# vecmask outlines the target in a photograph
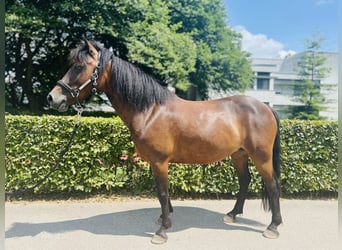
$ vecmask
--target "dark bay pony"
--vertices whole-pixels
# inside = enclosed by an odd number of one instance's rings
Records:
[[[47,99],[51,107],[62,112],[67,110],[70,106],[89,97],[94,89],[107,95],[117,113],[130,130],[137,152],[142,158],[150,163],[156,183],[158,196],[161,206],[162,214],[160,218],[161,224],[160,228],[152,238],[152,242],[158,244],[165,243],[167,239],[166,230],[171,227],[171,220],[169,216],[173,211],[168,192],[168,162],[205,164],[216,162],[230,156],[237,173],[240,187],[235,206],[224,218],[225,223],[233,223],[237,215],[242,213],[249,183],[251,179],[248,167],[248,157],[252,159],[264,182],[263,201],[264,207],[272,211],[272,221],[263,234],[267,238],[277,238],[279,234],[277,228],[282,222],[279,203],[280,187],[279,181],[280,171],[280,148],[279,119],[270,107],[250,97],[244,96],[234,96],[216,100],[206,101],[187,101],[180,98],[161,85],[151,76],[143,72],[135,66],[115,56],[98,42],[85,40],[80,46],[70,52],[74,64],[48,95]]]

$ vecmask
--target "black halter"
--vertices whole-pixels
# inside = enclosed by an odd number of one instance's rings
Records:
[[[62,80],[58,80],[57,83],[59,85],[66,90],[67,90],[70,95],[71,95],[75,102],[75,106],[78,108],[79,107],[81,107],[80,103],[78,99],[79,93],[86,87],[91,83],[92,83],[92,94],[96,94],[97,90],[97,82],[100,65],[101,52],[99,50],[99,54],[97,63],[93,73],[91,77],[79,87],[75,89],[72,88],[66,83]]]

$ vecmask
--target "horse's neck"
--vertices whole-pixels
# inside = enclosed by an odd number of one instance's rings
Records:
[[[108,64],[106,73],[108,72],[103,79],[103,84],[101,84],[102,89],[101,90],[106,93],[107,96],[111,102],[113,107],[115,111],[129,129],[133,137],[137,136],[138,137],[145,124],[145,118],[155,109],[155,105],[152,105],[146,109],[147,110],[142,111],[127,103],[123,99],[118,92],[116,88],[113,83],[113,79],[112,75],[114,72],[110,70],[113,62],[112,61]]]
[[[110,101],[115,111],[118,115],[128,127],[129,127],[132,122],[132,119],[136,111],[131,107],[122,101],[122,99],[117,92],[112,82],[112,74],[111,70],[112,66],[112,61],[110,61],[106,67],[107,67],[105,71],[101,76],[101,77],[98,82],[98,87],[99,91],[103,92],[106,94]]]
[[[140,130],[139,126],[137,124],[141,123],[137,121],[143,118],[143,112],[140,112],[135,109],[130,105],[124,102],[121,97],[117,95],[117,93],[112,94],[110,95],[106,94],[110,100],[115,111],[120,118],[133,134],[138,130]]]

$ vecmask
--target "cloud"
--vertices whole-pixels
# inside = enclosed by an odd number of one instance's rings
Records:
[[[246,29],[245,27],[241,26],[237,26],[233,28],[242,35],[242,49],[251,53],[252,53],[252,57],[259,58],[283,58],[289,55],[295,54],[296,52],[292,50],[287,50],[289,51],[284,50],[284,46],[282,43],[270,38],[263,34],[253,34]]]

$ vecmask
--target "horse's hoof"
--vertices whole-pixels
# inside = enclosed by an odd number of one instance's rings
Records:
[[[224,223],[229,223],[227,224],[234,223],[236,222],[236,219],[233,217],[229,215],[225,215],[223,218]]]
[[[277,239],[279,236],[279,232],[277,231],[272,230],[268,229],[266,229],[263,234],[264,237],[271,239]]]
[[[166,243],[168,238],[167,237],[165,238],[157,234],[154,234],[151,240],[151,243],[154,244],[160,244],[158,245]]]

